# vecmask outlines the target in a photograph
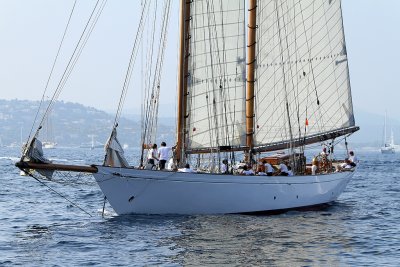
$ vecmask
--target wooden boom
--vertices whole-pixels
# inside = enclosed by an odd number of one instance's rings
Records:
[[[89,166],[69,165],[60,164],[46,163],[36,163],[20,161],[15,164],[15,166],[22,170],[29,169],[40,170],[61,171],[83,172],[92,173],[97,173],[98,171],[97,167],[93,166]]]

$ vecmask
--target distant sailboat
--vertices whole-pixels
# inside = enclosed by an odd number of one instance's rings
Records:
[[[51,113],[46,119],[46,121],[44,125],[45,133],[45,137],[43,143],[42,141],[43,148],[48,149],[54,149],[57,145],[57,144],[54,140],[53,126],[52,122]]]
[[[386,120],[387,115],[385,111],[384,129],[384,134],[383,145],[381,148],[381,153],[384,154],[391,154],[395,153],[395,148],[394,139],[393,130],[391,130],[391,135],[389,141],[387,139],[387,135],[386,131],[387,125],[387,118]]]
[[[92,149],[99,148],[103,148],[104,146],[105,145],[97,141],[95,141],[94,137],[97,135],[89,135],[90,138],[91,136],[91,142],[89,143],[84,143],[80,145],[80,148],[88,148]]]

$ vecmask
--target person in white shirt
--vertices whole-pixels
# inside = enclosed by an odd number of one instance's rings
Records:
[[[248,170],[247,165],[245,165],[244,167],[243,165],[243,170],[242,174],[245,175],[255,175],[254,171],[252,170],[254,169],[249,168]]]
[[[263,163],[265,167],[265,171],[267,175],[268,176],[272,176],[274,172],[274,170],[271,164],[265,161],[263,161]]]
[[[157,149],[157,144],[153,144],[152,148],[148,151],[147,160],[147,162],[150,166],[151,164],[151,169],[153,169],[155,165],[155,160],[158,160],[157,155],[158,154]]]
[[[162,141],[161,146],[158,150],[159,164],[159,169],[161,170],[165,169],[165,166],[167,161],[170,157],[170,151],[173,149],[169,147],[167,147],[165,142],[163,142]]]
[[[341,168],[344,169],[350,169],[354,167],[354,166],[351,165],[352,162],[351,162],[347,157],[342,165],[341,163]]]
[[[191,169],[189,164],[187,164],[186,163],[185,168],[182,168],[178,169],[178,172],[183,172],[192,173],[196,172],[192,169]]]
[[[222,163],[220,167],[220,172],[223,174],[227,174],[228,172],[228,160],[226,159],[225,158],[222,162]]]
[[[280,174],[278,175],[284,176],[288,176],[288,169],[286,165],[282,162],[281,162],[279,166]]]
[[[355,156],[353,151],[350,151],[349,154],[349,158],[348,158],[350,162],[350,164],[353,168],[354,167],[358,164],[358,158]]]

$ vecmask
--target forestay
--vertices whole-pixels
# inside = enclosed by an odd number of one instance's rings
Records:
[[[186,126],[187,133],[186,146],[188,150],[194,149],[217,148],[221,146],[241,146],[245,144],[245,46],[245,2],[241,0],[224,0],[212,1],[201,0],[190,2],[191,15],[190,20],[190,32],[188,68],[188,86]]]
[[[354,119],[348,70],[347,57],[342,21],[341,2],[337,0],[324,1],[306,0],[259,0],[258,4],[257,21],[258,26],[257,37],[257,63],[255,91],[255,147],[279,142],[288,144],[296,140],[329,132],[341,132],[337,135],[346,134],[346,129],[355,125]]]

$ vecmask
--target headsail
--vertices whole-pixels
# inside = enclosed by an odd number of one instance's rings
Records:
[[[352,132],[359,128],[355,126],[348,70],[346,46],[343,30],[341,4],[339,0],[324,1],[306,0],[300,1],[258,0],[257,65],[255,91],[256,100],[255,117],[255,146],[263,146],[276,143],[287,144],[300,140],[306,141],[306,137],[313,136],[314,143]]]
[[[207,1],[190,1],[190,9],[191,13],[190,22],[188,70],[188,86],[186,124],[186,147],[188,151],[192,150],[212,148],[218,149],[222,147],[231,146],[245,146],[245,104],[243,100],[245,96],[245,13],[244,0],[229,0]]]

